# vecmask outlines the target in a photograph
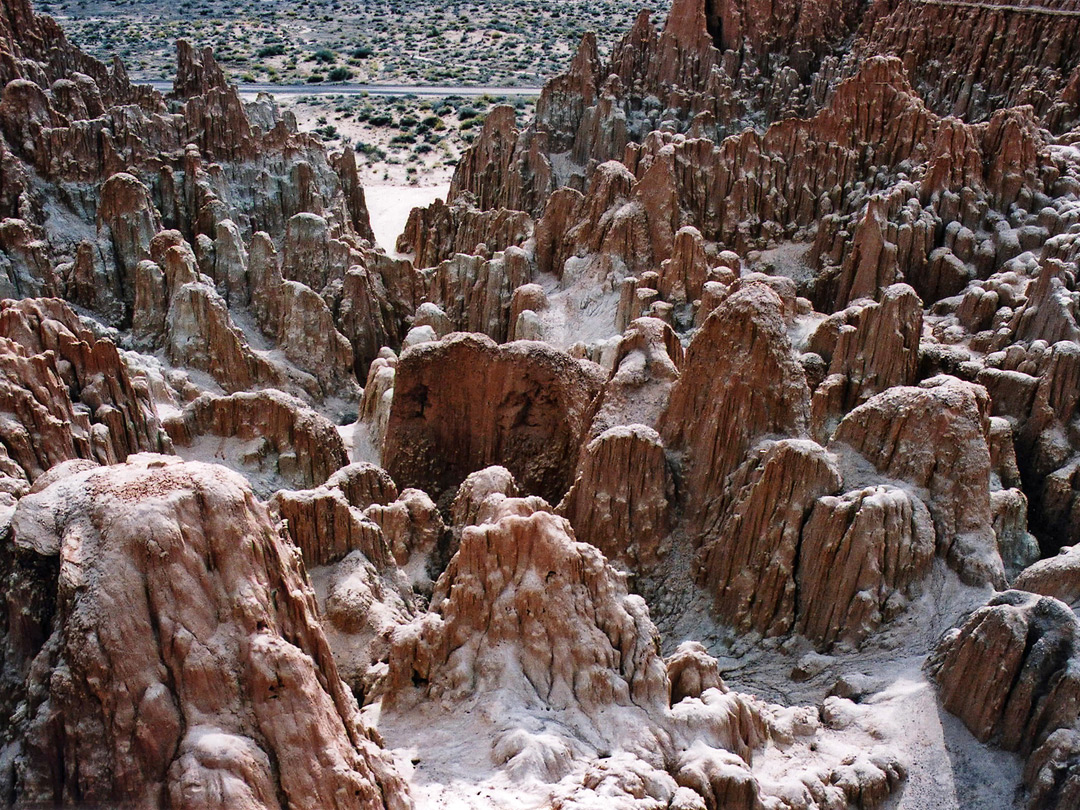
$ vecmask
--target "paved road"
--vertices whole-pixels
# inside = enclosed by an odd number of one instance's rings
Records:
[[[241,94],[254,94],[264,92],[274,95],[346,95],[401,96],[409,94],[422,97],[434,97],[439,98],[455,95],[466,97],[476,97],[487,95],[494,97],[505,96],[537,96],[542,88],[536,87],[503,87],[489,86],[467,87],[390,85],[338,84],[326,84],[312,85],[308,84],[286,85],[263,83],[238,84]],[[147,83],[162,92],[172,92],[172,81],[148,81]]]
[[[1034,14],[1064,17],[1075,17],[1080,16],[1080,9],[1065,9],[1036,5],[1024,5],[1002,4],[991,2],[984,2],[980,0],[914,0],[914,2],[924,5],[964,8],[974,8],[998,12],[1010,12],[1024,14]]]

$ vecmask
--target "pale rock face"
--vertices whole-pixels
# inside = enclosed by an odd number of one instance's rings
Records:
[[[451,521],[456,529],[490,522],[497,513],[503,500],[517,497],[520,493],[513,474],[503,466],[491,466],[468,475],[458,489],[450,508]]]
[[[873,806],[901,783],[905,769],[887,751],[875,750],[843,765],[794,770],[785,782],[766,788],[752,765],[770,739],[808,744],[822,733],[816,709],[787,710],[726,690],[717,663],[700,644],[684,643],[666,662],[657,655],[655,630],[639,597],[628,595],[622,578],[593,546],[575,541],[568,523],[526,499],[503,498],[484,522],[464,529],[460,547],[436,586],[429,612],[394,630],[383,688],[383,717],[390,734],[416,711],[431,717],[461,717],[469,728],[490,727],[490,761],[515,785],[550,785],[556,792],[558,807],[589,807],[604,797],[618,807],[662,806],[677,800],[701,807],[764,807],[781,795],[796,800],[792,807]],[[507,475],[494,468],[471,478],[470,492],[508,484]]]
[[[484,245],[493,254],[521,244],[532,234],[532,220],[525,212],[502,209],[482,211],[469,204],[468,195],[461,195],[449,206],[439,199],[426,208],[415,208],[411,211],[404,230],[398,239],[396,247],[399,253],[412,254],[416,268],[433,268],[456,254],[476,254],[478,245]]]
[[[119,283],[111,291],[116,298],[130,306],[134,302],[135,282],[135,269],[139,262],[150,257],[150,242],[161,229],[160,217],[151,199],[149,190],[133,175],[122,172],[112,176],[103,184],[97,215],[99,237],[111,243],[112,252],[119,276]]]
[[[815,391],[812,403],[812,419],[815,435],[825,441],[843,415],[872,396],[894,386],[914,384],[917,380],[919,361],[918,349],[923,327],[922,302],[908,285],[896,284],[881,290],[881,302],[857,302],[826,320],[811,338],[809,348],[829,363],[826,381]]]
[[[34,697],[20,723],[22,764],[18,783],[5,780],[22,802],[127,801],[157,807],[164,795],[182,806],[277,808],[282,800],[295,807],[410,807],[407,789],[388,758],[359,723],[356,703],[338,678],[299,559],[280,535],[242,478],[219,467],[139,454],[125,465],[75,472],[23,500],[12,528],[14,546],[51,563],[53,581],[41,583],[55,594],[56,611],[36,646],[22,649]],[[78,770],[57,770],[61,761],[81,761]]]
[[[1080,22],[1073,0],[1019,11],[976,4],[675,0],[661,29],[644,13],[611,49],[586,34],[567,72],[547,83],[529,125],[510,106],[495,106],[456,169],[448,200],[411,213],[397,260],[375,248],[353,149],[333,156],[266,97],[246,105],[210,52],[178,42],[176,86],[168,98],[83,54],[24,0],[3,0],[0,18],[0,505],[0,804],[236,808],[406,808],[411,790],[421,806],[790,810],[1016,804],[1070,810],[1080,804],[1077,635],[1080,523],[1080,207]],[[785,708],[736,690],[792,699]]]
[[[412,630],[401,632],[391,655],[387,687],[390,701],[402,700],[417,678],[428,684],[421,690],[434,697],[463,698],[499,688],[504,682],[503,665],[522,675],[535,692],[526,699],[564,708],[577,704],[598,708],[608,705],[659,705],[667,700],[666,676],[652,639],[654,629],[641,599],[629,596],[596,548],[574,541],[565,520],[543,511],[522,515],[510,513],[496,522],[464,529],[459,550],[438,583],[432,601],[432,612]],[[526,644],[501,665],[500,645],[520,640]],[[538,635],[518,625],[519,619],[542,622],[549,632]],[[578,613],[591,602],[595,625]],[[501,605],[500,593],[508,582],[519,583],[502,597],[512,600]],[[545,648],[551,638],[568,639],[556,649]],[[514,502],[507,500],[502,508],[513,511]]]
[[[482,332],[498,342],[506,341],[514,323],[510,315],[514,291],[530,281],[532,269],[529,255],[519,247],[510,246],[492,256],[455,254],[422,274],[427,299],[441,308],[455,331]]]
[[[674,705],[685,698],[699,698],[706,689],[716,689],[722,692],[728,691],[720,675],[718,661],[708,654],[703,645],[694,641],[687,641],[680,644],[673,654],[666,658],[666,662],[671,689],[670,703]]]
[[[387,349],[384,356],[377,357],[370,365],[360,402],[353,446],[365,445],[371,448],[373,461],[378,461],[381,457],[393,401],[396,372],[398,358],[393,352]]]
[[[193,401],[179,413],[165,420],[164,426],[180,455],[193,458],[209,453],[217,460],[249,473],[267,496],[282,484],[298,488],[318,486],[348,462],[343,442],[333,424],[295,398],[274,390],[255,393],[243,393],[222,397],[206,394]]]
[[[672,388],[679,376],[679,370],[684,358],[684,350],[676,335],[669,325],[655,318],[639,318],[632,322],[619,340],[612,361],[612,372],[596,403],[590,434],[594,436],[611,427],[636,423],[655,428],[668,403]]]
[[[365,517],[375,522],[382,530],[387,539],[394,562],[414,573],[414,584],[419,581],[430,586],[430,579],[424,579],[415,569],[418,562],[426,568],[437,563],[433,556],[445,546],[446,526],[434,502],[422,491],[415,489],[405,489],[392,502],[384,504],[372,504],[364,510]]]

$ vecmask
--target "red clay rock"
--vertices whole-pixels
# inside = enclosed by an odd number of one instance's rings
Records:
[[[763,445],[731,476],[723,499],[731,505],[721,513],[704,540],[698,579],[713,595],[717,613],[727,622],[742,631],[756,630],[763,635],[781,635],[794,627],[797,595],[796,560],[802,552],[803,526],[819,496],[835,494],[841,487],[841,477],[834,461],[818,444],[805,440],[784,440]]]
[[[904,481],[923,489],[935,526],[937,550],[966,581],[1004,584],[1004,573],[993,532],[989,487],[990,469],[988,396],[983,388],[948,377],[937,377],[917,388],[898,386],[879,394],[847,415],[836,429],[829,447],[838,453],[850,447],[889,481]]]
[[[0,401],[8,417],[3,426],[4,473],[32,482],[56,463],[77,458],[91,459],[104,464],[121,462],[133,453],[166,449],[167,444],[148,393],[135,386],[114,343],[94,335],[68,306],[56,299],[7,300],[0,303],[0,366],[3,370]]]
[[[1012,590],[997,595],[958,626],[946,633],[926,665],[929,673],[937,682],[944,708],[961,719],[974,736],[982,742],[993,740],[1004,749],[1029,754],[1057,729],[1069,727],[1076,722],[1080,684],[1074,658],[1080,624],[1071,610],[1056,599]]]
[[[664,541],[671,527],[674,487],[664,454],[664,448],[657,433],[644,425],[635,424],[610,428],[586,445],[575,481],[557,510],[568,519],[577,538],[598,547],[609,560],[628,566],[633,571],[647,571],[656,564],[666,551]]]
[[[574,460],[585,432],[589,407],[602,382],[596,371],[543,344],[521,342],[500,346],[482,336],[455,334],[443,340],[414,347],[403,354],[397,366],[393,403],[383,450],[383,465],[400,485],[437,493],[456,487],[469,473],[497,463],[509,468],[524,489],[556,503],[572,482]]]
[[[11,732],[20,743],[21,765],[13,796],[18,803],[126,802],[155,806],[166,798],[174,805],[270,808],[285,802],[294,807],[408,808],[411,804],[404,781],[361,722],[355,700],[341,682],[315,610],[315,599],[299,562],[245,482],[223,468],[148,455],[133,457],[129,464],[75,473],[22,501],[14,522],[15,546],[44,563],[44,586],[52,590],[56,610],[46,638],[23,652],[37,658],[22,662],[30,702]],[[147,531],[155,539],[148,554]]]
[[[396,248],[398,252],[413,254],[413,263],[418,268],[434,267],[458,253],[471,254],[483,243],[492,254],[513,246],[518,246],[530,236],[532,228],[531,218],[523,212],[504,209],[482,211],[469,205],[465,195],[461,195],[449,207],[439,199],[426,208],[414,208],[410,213],[404,230],[398,238]]]
[[[818,499],[803,528],[800,552],[802,563],[798,572],[798,632],[826,646],[841,641],[856,645],[868,638],[881,624],[896,616],[904,607],[913,585],[928,574],[935,551],[934,527],[928,511],[921,502],[902,489],[880,486]]]
[[[730,296],[710,315],[687,349],[680,379],[672,388],[669,406],[662,417],[659,430],[666,446],[684,451],[684,483],[692,525],[699,532],[714,524],[719,516],[716,504],[726,490],[726,478],[738,467],[757,439],[769,434],[804,436],[809,428],[809,393],[804,374],[793,352],[783,322],[780,300],[770,288],[755,283]]]

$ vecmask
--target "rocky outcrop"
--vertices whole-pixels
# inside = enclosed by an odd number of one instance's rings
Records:
[[[458,486],[469,473],[497,463],[508,468],[525,490],[556,503],[571,485],[577,452],[587,426],[588,408],[602,383],[597,370],[543,344],[520,342],[499,346],[489,339],[474,335],[454,334],[441,341],[422,344],[404,352],[397,365],[393,400],[382,458],[384,466],[399,485],[439,493]]]
[[[504,467],[495,465],[469,474],[458,489],[450,508],[451,521],[454,527],[460,529],[470,525],[480,525],[491,521],[499,512],[502,502],[508,498],[516,498],[520,493],[512,473]]]
[[[452,204],[467,191],[481,211],[503,208],[513,211],[524,211],[537,217],[548,193],[554,189],[551,162],[535,143],[530,144],[527,138],[519,139],[515,109],[507,105],[498,105],[488,114],[474,147],[468,150],[456,167],[446,202]]]
[[[417,559],[425,560],[425,567],[439,571],[441,563],[445,563],[447,557],[436,557],[438,553],[446,553],[446,527],[441,515],[433,501],[422,491],[415,489],[405,489],[397,499],[385,504],[373,504],[364,510],[365,517],[375,522],[382,530],[387,539],[393,558],[399,566],[405,567]],[[431,586],[429,579],[424,585]]]
[[[928,574],[935,551],[935,531],[927,507],[903,489],[879,485],[835,497],[819,498],[803,528],[798,577],[798,632],[827,646],[839,641],[857,646],[879,627],[903,611],[915,585]]]
[[[443,311],[454,331],[482,332],[498,342],[506,342],[512,323],[510,318],[511,302],[514,291],[530,281],[531,267],[527,254],[519,248],[510,247],[490,259],[481,256],[457,254],[424,273],[425,298]]]
[[[882,290],[880,302],[858,302],[831,316],[816,330],[807,347],[829,363],[828,375],[814,393],[811,414],[815,436],[824,441],[843,415],[872,396],[894,386],[916,383],[919,367],[919,349],[923,320],[921,302],[909,286],[897,283]]]
[[[793,741],[796,734],[811,740],[819,732],[815,710],[798,710],[801,728],[779,716],[786,711],[726,689],[715,661],[698,645],[684,643],[666,663],[657,653],[655,632],[641,599],[627,594],[622,580],[594,547],[574,540],[566,522],[524,499],[503,499],[488,522],[464,529],[460,548],[436,586],[430,612],[393,631],[382,716],[396,716],[422,706],[489,717],[496,729],[490,755],[511,784],[547,783],[556,789],[560,807],[579,807],[602,796],[620,806],[638,799],[680,807],[761,807],[781,796],[795,796],[795,807],[821,807],[812,796],[827,796],[833,805],[870,806],[897,786],[905,772],[894,756],[880,750],[835,766],[796,768],[781,782],[760,780],[752,767],[757,753],[768,738]],[[589,766],[583,778],[572,774],[583,747],[601,744],[610,752],[601,766]]]
[[[396,500],[398,496],[397,486],[385,470],[367,462],[356,462],[337,470],[326,482],[327,486],[335,488],[341,491],[350,505],[362,510],[374,504],[388,504]]]
[[[1016,589],[1053,597],[1071,606],[1080,605],[1080,550],[1073,547],[1064,547],[1057,555],[1040,560],[1025,568],[1015,579],[1013,585]]]
[[[365,517],[361,509],[351,505],[344,492],[331,484],[314,489],[298,491],[278,490],[269,503],[286,523],[288,535],[299,548],[306,567],[312,568],[337,562],[353,551],[360,551],[377,570],[384,569],[393,558],[379,525]]]
[[[0,304],[0,406],[6,414],[0,433],[4,475],[31,483],[55,464],[75,458],[90,459],[103,464],[119,463],[132,453],[168,449],[168,439],[162,434],[149,392],[136,386],[116,346],[109,340],[97,337],[66,304],[56,299],[3,300]]]
[[[633,321],[620,339],[612,361],[612,373],[596,401],[590,434],[594,436],[612,427],[640,423],[655,428],[668,403],[672,387],[679,376],[679,369],[684,357],[683,346],[670,326],[656,318],[640,318]]]
[[[984,742],[992,740],[1001,747],[1028,755],[1058,729],[1072,727],[1077,721],[1077,692],[1080,688],[1075,659],[1080,624],[1071,610],[1056,599],[1015,591],[1005,591],[944,635],[926,667],[937,683],[944,708],[961,719],[976,738]]]
[[[990,506],[989,403],[985,389],[947,376],[926,381],[919,388],[898,386],[879,394],[847,415],[838,426],[829,447],[840,453],[852,450],[888,481],[905,481],[923,491],[935,526],[937,550],[966,581],[1004,584],[1004,574],[993,531]],[[846,484],[863,483],[864,476],[845,470]]]
[[[354,354],[352,345],[338,330],[332,314],[324,299],[309,287],[298,282],[284,279],[279,266],[277,253],[268,234],[259,231],[252,239],[250,254],[238,269],[247,280],[246,289],[241,288],[262,333],[278,345],[291,364],[315,376],[323,395],[355,395]],[[216,261],[221,262],[221,249],[216,250]]]
[[[256,393],[242,393],[224,397],[206,394],[193,401],[180,413],[165,420],[164,426],[180,455],[192,458],[210,456],[246,471],[258,479],[268,475],[271,482],[281,481],[291,488],[304,489],[320,485],[348,462],[343,442],[334,425],[296,399],[278,391],[269,390]],[[279,487],[272,485],[259,493],[266,495]]]
[[[708,318],[686,351],[681,377],[671,390],[670,402],[661,419],[659,431],[667,446],[684,451],[684,486],[693,527],[698,533],[715,524],[720,514],[718,506],[727,490],[727,477],[737,468],[756,441],[769,434],[804,436],[809,428],[809,392],[803,371],[792,350],[784,325],[780,299],[768,286],[752,284],[731,295]]]
[[[1031,806],[1044,807],[1050,810],[1064,810],[1080,800],[1080,775],[1077,771],[1077,756],[1080,752],[1080,731],[1072,729],[1061,729],[1051,734],[1043,744],[1028,758],[1024,772],[1024,780],[1029,789]]]
[[[299,562],[243,479],[218,467],[143,454],[122,465],[75,473],[24,499],[16,511],[12,531],[18,577],[38,577],[54,608],[7,630],[26,701],[9,722],[4,762],[5,794],[21,804],[118,803],[249,807],[411,807],[405,783],[361,721],[355,700],[342,684],[315,611],[314,598]],[[9,611],[33,607],[12,602],[19,593],[8,591]],[[21,635],[37,620],[37,638]],[[9,768],[19,761],[17,780]]]
[[[598,547],[609,560],[629,566],[632,571],[649,571],[665,552],[664,541],[671,527],[674,501],[674,487],[658,433],[643,425],[636,424],[610,428],[587,445],[574,483],[557,510],[568,519],[577,538]]]
[[[438,199],[427,208],[415,208],[411,211],[405,227],[396,244],[397,252],[412,254],[414,265],[418,268],[433,267],[457,254],[495,253],[522,244],[531,234],[531,218],[523,212],[503,209],[483,211],[471,206],[464,195],[459,197],[449,206]]]
[[[797,560],[802,556],[803,524],[819,496],[835,494],[841,487],[841,478],[835,463],[821,447],[808,440],[784,440],[763,445],[729,478],[723,499],[731,505],[718,513],[718,523],[709,530],[702,551],[699,581],[714,594],[716,610],[723,619],[742,631],[756,630],[764,635],[779,635],[791,630],[795,622],[796,596],[803,573],[796,579]]]
[[[493,655],[504,661],[500,647],[507,645],[514,670],[521,673],[534,691],[534,698],[554,707],[653,704],[667,701],[667,681],[662,658],[657,655],[653,641],[654,629],[641,600],[629,596],[596,548],[574,541],[564,520],[544,511],[514,514],[514,501],[508,501],[500,521],[466,529],[459,550],[436,586],[431,612],[412,628],[400,630],[391,653],[387,686],[389,702],[401,702],[419,681],[421,695],[467,697],[503,686],[502,665],[495,667],[485,664]],[[570,644],[533,649],[518,642],[531,638],[543,646],[546,639],[574,639]],[[520,626],[521,620],[535,624],[535,632]],[[522,583],[501,595],[506,583]],[[459,664],[466,655],[472,664]]]
[[[1074,45],[1080,26],[1074,3],[1053,7],[1049,13],[1034,11],[1017,15],[1003,3],[985,3],[969,7],[946,4],[909,4],[890,2],[869,6],[853,48],[854,59],[870,54],[897,53],[911,68],[915,85],[934,110],[972,120],[984,120],[994,109],[1029,104],[1055,128],[1076,120],[1068,112],[1067,89],[1080,62],[1080,51]],[[952,41],[947,31],[965,30],[963,41]]]

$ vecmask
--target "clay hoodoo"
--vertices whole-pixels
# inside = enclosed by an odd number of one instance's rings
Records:
[[[895,387],[870,399],[867,403],[852,411],[838,426],[830,446],[842,455],[851,449],[887,479],[909,483],[927,492],[927,502],[934,524],[938,551],[966,581],[1004,583],[1002,565],[993,533],[989,492],[990,473],[988,399],[985,389],[945,376],[926,381],[921,387]]]
[[[482,336],[455,334],[441,341],[419,345],[405,352],[397,364],[393,402],[383,452],[384,465],[400,486],[416,486],[438,494],[455,487],[470,473],[496,463],[506,466],[524,489],[556,503],[572,483],[574,461],[586,428],[587,410],[602,383],[598,370],[540,343],[520,342],[500,346]]]
[[[2,399],[6,417],[0,436],[3,447],[4,475],[30,483],[56,463],[80,457],[106,464],[122,461],[131,453],[164,449],[168,443],[160,428],[148,391],[137,389],[114,343],[94,335],[68,306],[56,299],[5,300],[0,303],[0,358],[4,379]]]
[[[666,444],[674,448],[685,448],[685,487],[689,502],[688,508],[696,527],[704,531],[717,521],[719,504],[725,497],[727,478],[743,460],[756,440],[768,434],[806,435],[809,425],[809,392],[803,371],[794,354],[784,324],[780,298],[765,285],[752,284],[731,295],[706,321],[687,349],[680,378],[671,391],[670,404],[661,419],[660,432]]]
[[[173,92],[164,95],[83,54],[23,0],[0,0],[0,580],[6,607],[0,611],[0,805],[278,808],[453,806],[714,810],[1001,807],[1073,809],[1080,794],[1076,605],[1080,604],[1080,41],[1077,3],[675,0],[662,26],[643,11],[618,43],[585,34],[565,73],[547,82],[534,111],[495,104],[456,167],[447,200],[412,212],[394,259],[374,243],[356,150],[333,154],[266,95],[247,104],[209,48],[180,41]]]
[[[672,523],[671,513],[674,499],[673,485],[659,434],[642,424],[609,428],[585,447],[581,466],[574,484],[558,508],[568,518],[578,538],[599,548],[609,560],[631,563],[634,570],[646,570],[657,562],[664,551],[664,542]]]
[[[293,807],[411,807],[405,783],[360,721],[356,702],[340,681],[314,608],[314,600],[301,565],[243,479],[219,467],[141,454],[124,465],[76,472],[23,499],[12,520],[8,578],[19,586],[8,594],[8,609],[25,612],[23,622],[5,627],[5,646],[17,672],[27,680],[17,727],[17,778],[5,767],[6,794],[21,804],[128,801],[153,806],[206,802],[253,808],[278,807],[281,796]],[[20,605],[19,597],[37,592],[47,601]],[[73,760],[82,763],[78,770],[60,767]],[[152,554],[146,546],[147,531],[154,539]]]
[[[525,500],[505,497],[482,525],[465,528],[459,549],[435,587],[430,612],[395,630],[385,683],[384,710],[395,716],[428,704],[449,712],[474,712],[491,716],[494,725],[491,755],[513,783],[560,783],[566,807],[585,806],[600,793],[621,804],[633,794],[671,803],[683,788],[707,807],[757,807],[779,795],[801,796],[797,807],[819,807],[812,795],[830,796],[842,804],[873,807],[873,796],[887,796],[903,778],[903,766],[881,753],[825,768],[806,767],[781,784],[760,782],[752,765],[768,739],[785,735],[777,708],[726,689],[715,662],[699,645],[684,645],[666,662],[656,652],[656,632],[641,598],[627,594],[623,580],[592,545],[575,541],[566,521]],[[605,775],[572,777],[574,760],[599,743],[612,759]],[[513,725],[509,717],[534,716],[546,727],[544,733]],[[813,724],[799,732],[809,742],[822,732]]]

